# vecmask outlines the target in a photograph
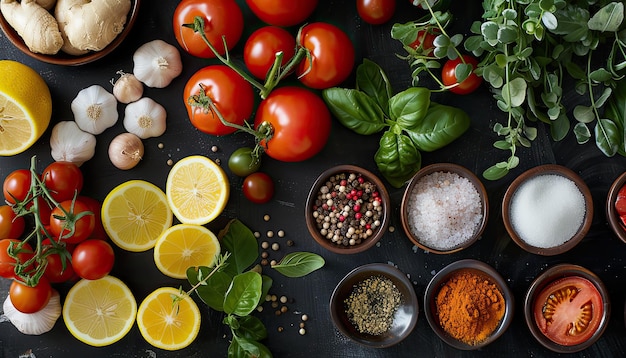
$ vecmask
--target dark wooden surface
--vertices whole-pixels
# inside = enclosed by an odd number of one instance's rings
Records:
[[[327,263],[324,268],[304,278],[290,279],[269,271],[275,282],[271,292],[292,299],[288,313],[276,317],[270,306],[258,316],[268,327],[269,337],[264,342],[277,357],[470,357],[477,356],[542,357],[556,355],[538,344],[530,334],[523,317],[523,297],[532,280],[548,267],[560,263],[574,263],[587,267],[600,276],[610,291],[612,310],[608,329],[596,344],[574,357],[623,356],[626,351],[626,330],[624,326],[625,263],[626,247],[609,229],[604,211],[607,192],[612,182],[626,167],[626,158],[605,158],[593,143],[578,146],[572,136],[559,143],[552,142],[544,128],[539,128],[539,135],[532,148],[520,151],[521,165],[505,179],[493,182],[483,180],[489,194],[490,208],[489,224],[481,240],[468,249],[452,255],[435,255],[416,250],[400,228],[399,210],[403,189],[388,187],[393,201],[392,232],[386,234],[380,244],[361,254],[346,256],[331,253],[318,246],[307,233],[303,214],[306,195],[316,176],[328,167],[339,164],[357,164],[378,173],[373,160],[379,136],[362,137],[347,130],[334,119],[331,137],[324,150],[315,157],[303,163],[281,163],[266,157],[261,168],[275,179],[277,191],[273,200],[265,205],[250,204],[242,195],[240,179],[229,173],[232,188],[229,204],[220,218],[207,226],[218,231],[229,218],[238,218],[256,232],[285,230],[285,238],[268,239],[282,244],[282,249],[270,256],[277,259],[291,250],[313,251],[322,255]],[[347,272],[360,265],[373,262],[390,262],[411,277],[421,303],[426,285],[436,272],[451,262],[466,258],[474,258],[492,265],[506,280],[516,296],[515,315],[512,325],[496,342],[477,352],[457,351],[437,338],[421,314],[412,335],[398,345],[384,349],[365,348],[344,338],[332,325],[328,309],[330,295],[334,287]],[[515,245],[505,232],[500,213],[502,195],[511,181],[524,170],[546,162],[565,165],[579,174],[592,190],[594,202],[594,221],[588,236],[571,252],[551,257],[541,257],[527,253]],[[212,62],[191,57],[182,52],[184,67],[183,74],[165,89],[147,89],[145,95],[164,105],[168,112],[168,129],[162,137],[144,141],[147,153],[141,164],[131,171],[118,171],[109,162],[106,151],[109,141],[124,130],[121,121],[98,137],[96,156],[82,167],[86,178],[84,193],[100,200],[115,186],[129,179],[145,179],[163,188],[168,171],[167,159],[177,160],[191,154],[202,154],[226,162],[231,152],[240,146],[252,144],[252,139],[243,133],[217,139],[196,131],[189,122],[183,105],[182,90],[186,80],[198,69]],[[28,167],[31,156],[36,155],[41,169],[51,162],[49,139],[54,122],[73,119],[69,104],[80,89],[96,83],[110,89],[109,82],[118,70],[132,72],[132,54],[142,43],[159,38],[176,45],[170,20],[178,1],[143,1],[135,28],[121,46],[103,60],[77,67],[65,67],[38,62],[21,53],[0,35],[0,58],[17,60],[35,68],[49,84],[54,102],[52,125],[37,144],[22,154],[0,159],[0,177],[4,178],[11,170]],[[230,334],[221,322],[222,315],[201,305],[203,313],[200,334],[193,344],[181,351],[169,352],[158,350],[144,341],[135,325],[129,334],[119,342],[104,348],[90,347],[73,338],[60,318],[52,331],[40,336],[23,336],[8,322],[0,323],[0,357],[17,357],[31,353],[37,357],[225,357]],[[414,19],[424,14],[402,0],[398,0],[397,14],[389,24],[375,27],[360,22],[352,0],[321,0],[313,19],[333,22],[349,33],[357,49],[357,62],[366,57],[378,63],[386,70],[397,93],[411,84],[408,64],[396,57],[402,48],[388,36],[392,23]],[[505,120],[484,86],[476,93],[464,97],[447,94],[433,96],[435,101],[464,108],[473,119],[469,131],[449,146],[436,152],[423,154],[423,165],[447,161],[462,165],[479,174],[496,161],[504,160],[507,154],[492,147],[495,137],[490,129],[495,122]],[[139,303],[150,291],[162,286],[187,286],[186,282],[165,277],[155,268],[151,252],[131,253],[116,249],[116,264],[111,274],[126,281]],[[480,17],[480,1],[457,1],[453,6],[458,33],[467,33],[469,27],[457,27]],[[244,37],[259,25],[240,0],[247,20]],[[297,334],[301,313],[308,314],[305,336]],[[10,281],[3,279],[0,283],[0,300],[5,299]],[[232,54],[240,57],[243,39]],[[578,100],[574,94],[567,96],[568,105]],[[296,245],[289,249],[283,242],[292,239]],[[70,287],[62,286],[58,288],[64,295]],[[210,149],[214,144],[220,149],[215,154]],[[263,220],[264,214],[272,215],[269,222]],[[345,86],[352,86],[352,77]]]

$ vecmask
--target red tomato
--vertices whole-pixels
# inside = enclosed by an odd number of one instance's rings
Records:
[[[93,198],[85,196],[80,196],[76,199],[88,206],[89,211],[91,211],[94,215],[94,229],[91,236],[88,238],[107,240],[108,236],[103,226],[101,218],[101,210],[102,204],[97,200]]]
[[[22,313],[34,313],[39,311],[46,306],[52,294],[52,288],[49,282],[45,277],[41,277],[36,285],[33,287],[28,286],[16,280],[13,281],[10,287],[9,292],[10,299],[15,308]]]
[[[357,12],[364,21],[370,24],[377,25],[385,23],[391,19],[394,14],[396,5],[396,0],[357,0],[356,4],[357,8]]]
[[[270,25],[285,27],[293,26],[304,22],[313,12],[318,4],[318,0],[258,0],[246,0],[246,2],[252,12],[261,20]]]
[[[47,188],[49,189],[52,197],[55,201],[60,202],[73,199],[82,190],[83,184],[83,175],[78,166],[70,162],[58,161],[52,163],[43,170],[42,179]]]
[[[44,276],[48,279],[50,283],[61,283],[66,282],[72,279],[76,276],[71,262],[71,256],[67,257],[62,256],[58,253],[54,253],[46,256],[47,264],[44,272]]]
[[[113,248],[106,241],[90,239],[82,242],[75,247],[72,254],[72,265],[75,272],[79,277],[90,280],[95,280],[104,277],[110,272],[113,267],[115,259]]]
[[[210,43],[214,46],[218,53],[225,54],[224,42],[223,37],[225,38],[227,50],[232,49],[239,41],[243,32],[244,25],[243,20],[243,16],[240,6],[233,0],[187,0],[180,1],[174,12],[173,21],[173,28],[175,37],[180,46],[186,51],[192,55],[203,58],[214,58],[215,55],[204,41],[199,33],[195,32],[192,28],[183,27],[184,24],[193,24],[195,16],[201,16],[204,20],[204,31]]]
[[[448,60],[444,65],[442,69],[442,81],[445,86],[454,86],[449,88],[452,93],[464,95],[464,94],[468,94],[476,90],[482,84],[482,78],[477,76],[473,71],[470,75],[459,84],[455,86],[454,85],[458,83],[455,71],[457,66],[462,63],[461,58],[459,57],[453,60]],[[472,70],[476,69],[478,62],[474,57],[467,55],[462,55],[465,63],[472,65]]]
[[[540,292],[534,303],[534,315],[536,324],[546,337],[558,344],[566,346],[576,345],[585,342],[595,333],[601,323],[604,309],[602,298],[598,290],[592,282],[583,277],[572,276],[563,278],[551,283]]]
[[[40,196],[35,200],[37,200],[39,213],[39,217],[43,225],[49,225],[50,223],[50,216],[52,211],[52,207],[50,203],[41,196]]]
[[[408,45],[416,50],[421,50],[421,53],[428,55],[433,51],[434,47],[434,42],[435,38],[439,35],[437,29],[432,29],[428,30],[422,30],[418,31],[416,39],[412,43]]]
[[[23,217],[18,217],[10,206],[6,205],[2,205],[0,208],[0,240],[5,239],[17,239],[23,234],[25,227],[25,221]]]
[[[329,138],[331,126],[331,118],[330,113],[323,100],[316,94],[309,90],[299,87],[282,87],[273,90],[266,99],[262,101],[257,109],[254,125],[257,130],[262,123],[271,125],[273,129],[273,137],[267,142],[261,141],[261,145],[265,147],[265,151],[271,158],[286,162],[302,161],[310,158],[322,150]]]
[[[93,232],[95,224],[94,214],[92,213],[84,215],[77,220],[74,219],[80,214],[86,212],[90,212],[89,208],[83,203],[77,200],[74,202],[72,211],[72,200],[68,200],[60,203],[60,207],[56,207],[52,211],[50,218],[50,232],[55,238],[61,238],[64,242],[73,244],[81,242],[87,239]],[[75,220],[73,234],[69,228],[65,228],[67,222]],[[66,216],[61,207],[70,214],[68,216],[69,220],[59,218]]]
[[[210,97],[224,118],[229,122],[241,125],[251,116],[254,108],[255,95],[251,84],[226,65],[212,65],[203,68],[196,72],[187,82],[183,92],[183,99],[192,125],[202,132],[213,135],[224,135],[232,133],[238,129],[223,125],[219,118],[209,108],[207,103],[206,108],[202,106],[191,105],[190,101],[196,104],[202,104],[202,96]]]
[[[5,199],[9,204],[14,204],[18,201],[23,201],[27,196],[31,186],[31,174],[30,170],[24,169],[18,169],[8,174],[3,183],[3,191]]]
[[[243,192],[246,198],[251,202],[260,204],[270,201],[274,193],[274,183],[270,176],[262,172],[255,172],[246,177],[243,182]]]
[[[12,242],[14,243],[13,246],[21,242],[19,240],[11,239],[0,240],[0,277],[9,278],[15,278],[15,269],[16,260],[8,254],[8,249]],[[33,251],[31,247],[28,243],[24,243],[20,251],[17,255],[17,257],[20,263],[24,263],[33,257]]]
[[[282,65],[284,65],[294,56],[296,44],[294,36],[289,32],[282,28],[274,26],[266,26],[258,29],[251,34],[245,44],[244,49],[243,58],[246,65],[251,74],[260,79],[264,80],[269,70],[275,61],[276,53],[281,51],[283,52]]]
[[[298,64],[296,72],[301,82],[310,88],[323,89],[336,86],[346,80],[353,70],[355,58],[355,51],[351,41],[347,34],[339,28],[331,24],[320,22],[316,22],[307,25],[302,28],[297,42],[310,51],[311,61],[305,59]]]

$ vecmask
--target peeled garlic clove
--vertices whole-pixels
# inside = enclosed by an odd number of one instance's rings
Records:
[[[115,96],[99,85],[93,85],[80,91],[70,105],[74,115],[74,119],[81,130],[96,135],[101,133],[108,128],[112,127],[117,121],[118,117],[117,106],[117,100]]]
[[[120,74],[120,78],[113,83],[113,94],[118,101],[122,103],[127,104],[138,100],[142,97],[143,93],[143,84],[132,74],[122,72],[124,71],[119,71],[116,73]]]
[[[127,105],[125,111],[125,116],[123,122],[124,126],[127,131],[136,135],[140,138],[144,139],[152,137],[157,137],[163,134],[166,129],[166,112],[163,106],[148,97],[145,97],[137,101]]]
[[[71,162],[79,166],[94,156],[96,144],[96,139],[94,135],[82,131],[74,121],[61,121],[53,127],[50,140],[51,150],[51,155],[55,161],[66,161]]]
[[[54,288],[48,304],[42,309],[34,313],[23,313],[17,310],[11,301],[9,295],[5,300],[3,306],[4,314],[21,333],[29,335],[40,335],[49,331],[54,327],[55,323],[61,314],[61,306],[59,293]]]

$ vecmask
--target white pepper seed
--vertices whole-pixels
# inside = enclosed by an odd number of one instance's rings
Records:
[[[271,297],[271,301],[273,302],[277,301],[278,297],[276,295],[272,294]]]
[[[281,326],[280,326],[277,328],[278,332],[283,332],[284,328]]]
[[[168,159],[166,163],[168,166],[172,166],[173,165],[173,161],[172,159]]]
[[[303,314],[301,317],[302,322],[303,321],[307,321],[308,320],[308,316],[307,314]]]
[[[280,247],[280,245],[279,244],[275,242],[276,243],[273,243],[271,247],[273,251],[278,251]]]
[[[284,295],[280,297],[280,302],[283,303],[287,303],[288,300],[286,296],[285,297]]]
[[[301,335],[305,335],[306,334],[306,330],[304,328],[300,328],[299,330],[299,334]]]
[[[270,215],[266,214],[265,214],[263,218],[263,220],[267,222],[268,221],[270,220]]]
[[[271,231],[267,231],[266,235],[268,238],[272,238],[274,236],[274,232],[270,230]]]
[[[268,249],[269,247],[269,242],[265,241],[264,240],[261,244],[261,247],[264,249]]]
[[[254,233],[255,238],[257,238],[257,239],[261,237],[261,236],[260,232],[256,231]]]
[[[157,147],[160,149],[163,149],[164,148],[164,144],[162,143],[158,143]]]
[[[283,305],[282,307],[281,305],[280,311],[281,313],[285,313],[288,312],[288,307]]]
[[[277,263],[277,261],[275,260],[271,260],[270,262],[270,266],[275,266]]]
[[[285,232],[283,230],[279,230],[277,234],[278,234],[278,237],[283,238],[285,236]]]
[[[300,328],[304,328],[305,327],[305,323],[304,322],[300,322],[299,326]]]

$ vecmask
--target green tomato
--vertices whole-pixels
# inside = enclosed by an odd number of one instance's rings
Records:
[[[228,166],[231,171],[236,175],[241,177],[245,177],[259,170],[261,163],[261,159],[257,157],[251,148],[247,147],[243,147],[234,151],[231,155],[228,162]]]

